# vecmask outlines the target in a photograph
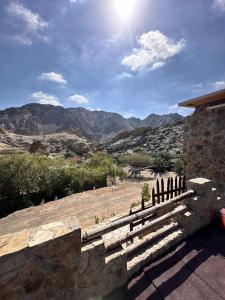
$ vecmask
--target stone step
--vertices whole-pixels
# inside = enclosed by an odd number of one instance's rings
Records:
[[[146,239],[154,239],[159,233],[163,234],[169,230],[170,232],[166,237],[159,239],[156,243],[152,244],[150,243],[136,252],[133,256],[129,257],[127,261],[127,265],[128,277],[131,277],[135,273],[139,271],[145,264],[155,259],[165,252],[171,247],[176,244],[183,239],[184,233],[183,228],[179,227],[177,222],[173,221],[165,225],[156,231],[149,234],[142,239],[141,239],[139,243],[142,243]],[[129,246],[125,246],[126,251],[132,247],[139,245],[137,241]]]

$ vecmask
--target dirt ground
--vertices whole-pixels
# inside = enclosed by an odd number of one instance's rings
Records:
[[[156,179],[147,170],[141,174],[149,179],[143,180],[126,180],[118,185],[113,187],[107,187],[76,194],[66,197],[57,201],[50,202],[46,204],[35,207],[31,207],[25,210],[15,212],[7,217],[0,220],[0,235],[2,235],[18,231],[28,228],[39,226],[47,222],[50,223],[65,217],[66,216],[76,216],[78,219],[82,229],[87,228],[95,224],[95,219],[97,216],[100,222],[113,216],[128,214],[132,203],[137,203],[141,201],[141,191],[144,183],[148,183],[150,188],[154,188]],[[166,173],[163,177],[165,178],[176,175],[174,173]]]
[[[141,195],[142,187],[144,183],[148,183],[150,189],[155,188],[156,178],[161,178],[163,177],[157,176],[154,178],[143,180],[126,180],[118,185],[113,187],[109,187],[98,189],[94,191],[90,191],[73,195],[66,198],[67,199],[76,202],[77,211],[76,215],[80,223],[82,228],[86,228],[94,224],[95,224],[95,217],[99,218],[100,222],[111,217],[115,215],[128,214],[130,209],[131,204],[136,203],[136,204],[140,203],[141,199]],[[163,178],[173,177],[175,177],[175,173],[172,172],[164,174]],[[149,177],[149,173],[144,175],[145,171],[141,174]]]

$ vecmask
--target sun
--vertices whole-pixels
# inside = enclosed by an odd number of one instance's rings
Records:
[[[122,19],[127,20],[129,19],[132,14],[133,11],[135,6],[136,0],[114,0],[115,6],[118,14]]]

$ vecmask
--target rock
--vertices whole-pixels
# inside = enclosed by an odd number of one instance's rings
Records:
[[[121,133],[105,145],[106,148],[109,153],[117,157],[120,154],[127,153],[131,151],[136,152],[143,152],[147,153],[151,155],[156,155],[160,152],[168,152],[174,157],[181,156],[183,149],[183,126],[180,122],[179,124],[156,128],[139,128],[139,132],[136,128],[134,131],[127,132],[124,135]]]

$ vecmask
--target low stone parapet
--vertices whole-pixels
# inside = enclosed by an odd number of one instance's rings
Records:
[[[130,276],[144,266],[148,262],[169,250],[172,246],[201,228],[209,224],[218,213],[222,202],[214,188],[211,181],[203,178],[199,178],[188,181],[188,191],[183,197],[168,201],[171,211],[162,215],[162,211],[167,206],[166,202],[151,209],[156,211],[156,218],[145,225],[147,231],[139,235],[133,234],[132,241],[128,241],[129,231],[129,216],[118,220],[113,219],[111,233],[109,222],[98,224],[88,232],[81,233],[81,229],[76,217],[68,217],[38,226],[0,237],[0,300],[14,300],[65,299],[86,300],[100,299],[118,287],[124,285]],[[109,247],[110,242],[116,247]],[[170,206],[173,201],[175,205]],[[82,235],[85,240],[82,242]]]

